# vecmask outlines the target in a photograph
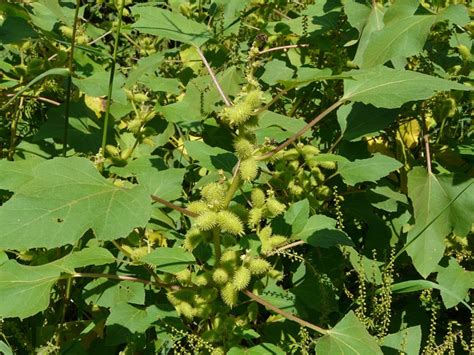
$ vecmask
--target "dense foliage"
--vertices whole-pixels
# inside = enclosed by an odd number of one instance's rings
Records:
[[[473,271],[474,151],[472,122],[472,11],[463,2],[402,0],[386,1],[195,0],[143,1],[119,0],[25,0],[0,3],[0,354],[150,354],[154,353],[245,354],[441,354],[474,352],[472,303]]]

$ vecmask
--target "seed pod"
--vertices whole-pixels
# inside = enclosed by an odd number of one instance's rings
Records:
[[[213,211],[208,211],[199,216],[195,219],[195,227],[199,228],[199,230],[203,231],[207,231],[212,229],[213,228],[217,225],[217,213]]]
[[[320,186],[319,186],[315,189],[316,197],[319,199],[325,199],[329,197],[332,193],[332,189],[328,186],[324,185]]]
[[[198,200],[199,201],[194,201],[189,203],[187,207],[187,209],[191,212],[198,214],[201,214],[208,211],[209,210],[207,205],[204,201]]]
[[[254,109],[258,108],[261,105],[263,96],[263,92],[260,90],[256,89],[256,90],[249,91],[246,95],[244,99],[244,101]]]
[[[221,292],[221,296],[224,303],[231,307],[235,305],[237,303],[238,297],[238,292],[233,285],[232,282],[228,282],[222,289]]]
[[[267,275],[271,278],[275,279],[276,280],[281,280],[283,279],[283,275],[282,272],[279,271],[274,269],[272,269],[268,271]]]
[[[224,268],[220,267],[214,270],[212,277],[213,281],[218,285],[223,285],[227,283],[229,279],[229,275],[227,271]]]
[[[325,181],[325,176],[322,172],[318,167],[315,167],[311,169],[312,176],[313,175],[315,177],[316,181],[320,184]]]
[[[234,264],[239,260],[240,254],[238,251],[234,250],[227,250],[222,254],[221,259],[220,259],[222,263],[229,264]]]
[[[248,221],[248,225],[252,228],[259,224],[262,219],[263,215],[263,208],[252,208],[249,213]]]
[[[68,26],[62,25],[64,26],[60,26],[59,30],[60,30],[63,36],[67,38],[72,38],[73,30],[73,28]]]
[[[248,267],[250,271],[253,275],[260,275],[266,273],[271,267],[270,263],[267,261],[263,259],[259,258],[251,258],[248,263]]]
[[[190,304],[186,302],[183,302],[176,306],[175,306],[177,313],[189,319],[191,319],[195,316],[196,312],[196,311]]]
[[[105,146],[105,150],[110,156],[114,157],[118,157],[120,154],[120,150],[116,147],[112,145],[107,145]]]
[[[286,208],[286,206],[273,197],[269,197],[271,198],[268,198],[266,203],[265,206],[267,210],[270,214],[273,217],[277,216],[284,212]]]
[[[337,163],[334,161],[322,161],[318,162],[318,164],[319,166],[325,169],[331,170],[335,170],[337,167]]]
[[[185,236],[184,240],[183,245],[186,250],[191,251],[193,250],[203,241],[204,237],[201,233],[201,231],[196,227],[191,227],[193,228],[189,229]]]
[[[304,189],[300,186],[299,186],[295,180],[289,181],[288,188],[292,195],[298,196],[302,195],[304,193]]]
[[[223,113],[223,117],[229,124],[234,125],[240,125],[248,121],[253,111],[253,107],[244,101],[242,101],[237,103],[231,107],[225,108]]]
[[[253,145],[250,141],[245,138],[241,137],[237,137],[234,141],[234,148],[236,151],[237,156],[241,159],[246,159],[252,156],[254,150],[254,146]]]
[[[222,184],[215,183],[211,183],[203,187],[201,194],[203,198],[207,203],[209,207],[213,209],[216,208],[221,208],[224,202],[226,190]]]
[[[212,276],[209,272],[205,272],[196,276],[194,280],[194,284],[201,287],[206,286],[209,284],[212,278]]]
[[[320,152],[321,151],[317,148],[311,145],[306,145],[302,147],[302,151],[303,155],[308,156],[314,156],[319,154]]]
[[[458,46],[458,50],[460,54],[464,61],[469,62],[471,59],[471,52],[467,46],[466,48],[466,46],[462,44]]]
[[[235,289],[240,291],[241,290],[245,289],[249,284],[251,279],[251,273],[249,269],[243,266],[242,266],[236,270],[233,277],[232,283]]]
[[[251,200],[253,207],[257,207],[260,208],[264,206],[266,197],[265,198],[265,193],[260,189],[258,188],[256,188],[252,190],[251,195]]]
[[[267,240],[271,237],[272,233],[272,228],[269,226],[264,226],[266,227],[262,228],[258,234],[258,236],[263,242],[263,240]]]
[[[240,174],[241,178],[245,181],[253,181],[257,176],[258,172],[258,168],[257,161],[252,157],[249,158],[242,161],[241,160],[240,169]]]
[[[282,154],[281,159],[283,160],[292,161],[298,159],[298,158],[300,154],[296,148],[292,148],[288,150],[287,150]]]
[[[274,235],[269,239],[269,243],[272,249],[273,249],[287,242],[287,237],[279,235]]]
[[[222,232],[227,232],[234,235],[240,235],[244,233],[244,229],[242,221],[233,213],[229,211],[219,211],[217,217],[217,223],[221,229]]]
[[[191,272],[189,269],[185,269],[175,274],[175,276],[178,281],[181,285],[185,285],[189,283],[191,280]]]

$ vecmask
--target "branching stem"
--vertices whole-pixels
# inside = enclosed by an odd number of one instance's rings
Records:
[[[190,217],[196,217],[199,215],[179,206],[175,205],[172,203],[157,196],[153,195],[151,195],[152,200],[153,200],[162,204],[179,212]]]
[[[321,113],[310,122],[292,136],[287,140],[269,152],[257,157],[256,156],[256,160],[265,160],[271,157],[278,152],[282,150],[291,144],[304,134],[316,124],[333,111],[345,102],[343,100],[339,100]]]
[[[282,316],[303,326],[314,330],[319,333],[324,335],[328,334],[328,330],[322,328],[306,321],[296,316],[277,307],[273,305],[251,292],[246,290],[242,292],[244,292],[248,297],[267,308]]]

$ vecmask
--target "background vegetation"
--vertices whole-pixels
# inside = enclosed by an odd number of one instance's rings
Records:
[[[472,290],[474,284],[472,223],[474,211],[472,101],[472,12],[463,1],[379,1],[193,0],[145,1],[25,0],[0,3],[0,354],[147,354],[151,353],[250,354],[434,354],[474,352]]]

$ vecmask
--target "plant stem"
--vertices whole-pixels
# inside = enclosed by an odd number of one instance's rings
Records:
[[[301,130],[297,132],[291,137],[283,143],[278,146],[269,152],[255,158],[257,160],[265,160],[271,157],[278,152],[291,144],[304,134],[311,128],[325,117],[345,102],[343,100],[339,100],[321,113],[305,126]]]
[[[67,276],[70,278],[105,278],[109,279],[125,281],[138,282],[147,285],[153,284],[153,282],[149,280],[142,279],[124,275],[105,274],[101,273],[75,273]]]
[[[17,126],[22,114],[22,109],[24,101],[24,97],[21,97],[16,111],[11,123],[10,132],[10,143],[8,152],[7,157],[8,160],[12,161],[15,153],[17,136],[16,137],[17,131]]]
[[[104,154],[107,141],[107,134],[110,111],[111,100],[113,89],[113,84],[116,64],[117,60],[118,44],[119,40],[122,21],[122,17],[124,5],[125,1],[121,1],[119,9],[118,22],[115,37],[112,60],[110,76],[109,75],[108,93],[106,103],[106,110],[105,114],[103,132],[101,150],[102,154]]]
[[[309,47],[309,44],[299,44],[301,45],[296,44],[294,45],[288,45],[270,48],[263,50],[258,53],[259,55],[275,51],[281,50],[285,50],[295,48],[302,48]]]
[[[240,176],[238,171],[239,167],[238,167],[236,171],[236,175],[234,177],[228,190],[227,191],[224,201],[224,209],[228,207],[235,193],[238,189],[241,181]]]
[[[151,195],[152,200],[153,200],[160,203],[181,213],[190,217],[196,217],[199,215],[179,206],[175,205],[170,202],[163,199],[157,196],[153,195]]]
[[[199,47],[196,47],[196,49],[207,70],[209,73],[216,87],[226,106],[230,107],[232,104],[229,98],[227,97],[219,83],[213,71],[204,55],[202,51]]]
[[[248,297],[264,306],[265,307],[281,315],[289,320],[293,321],[303,326],[314,330],[319,333],[324,335],[328,334],[328,330],[324,329],[306,321],[296,316],[277,307],[273,305],[251,292],[247,290],[243,291]]]
[[[80,6],[81,0],[76,0],[76,5],[74,17],[72,37],[71,38],[71,45],[68,60],[68,65],[69,75],[67,76],[66,89],[65,112],[64,126],[63,139],[63,148],[62,153],[64,157],[66,156],[67,148],[70,108],[71,92],[73,69],[74,53],[76,37]]]
[[[214,228],[212,229],[214,248],[215,252],[216,260],[219,261],[221,257],[221,246],[220,229],[218,228]]]

